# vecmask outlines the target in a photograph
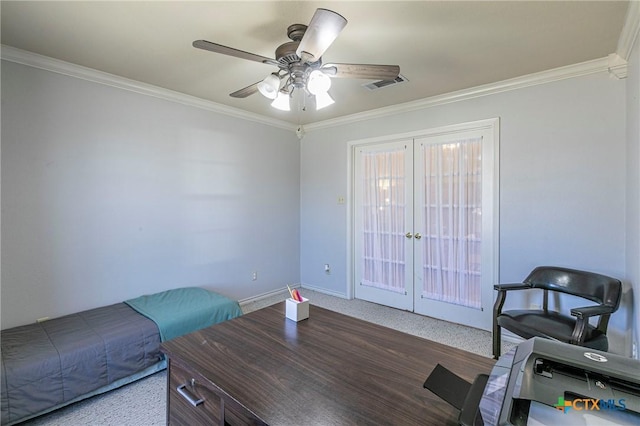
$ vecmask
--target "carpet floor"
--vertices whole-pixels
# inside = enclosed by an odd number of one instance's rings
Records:
[[[96,396],[23,423],[30,426],[85,426],[153,426],[166,425],[166,370],[102,395]],[[484,356],[491,357],[492,345],[491,333],[486,331],[447,322],[359,300],[348,300],[305,289],[300,291],[315,305],[375,323]],[[284,300],[288,293],[283,293],[241,305],[243,312],[247,313]],[[514,345],[503,341],[503,353]]]

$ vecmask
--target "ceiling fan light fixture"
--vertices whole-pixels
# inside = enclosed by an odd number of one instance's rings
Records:
[[[262,81],[258,83],[257,87],[260,93],[264,96],[270,99],[274,99],[278,96],[280,85],[280,79],[276,73],[273,73],[268,76]]]
[[[400,69],[399,65],[388,65],[341,63],[323,64],[322,58],[325,52],[335,40],[347,24],[347,20],[336,12],[322,8],[317,8],[309,24],[291,24],[287,30],[287,35],[291,41],[277,46],[274,59],[204,40],[196,40],[191,44],[196,48],[241,59],[253,61],[278,67],[280,69],[260,81],[229,94],[234,98],[245,98],[258,92],[267,98],[272,100],[271,105],[275,108],[286,111],[293,109],[307,111],[307,99],[311,103],[315,102],[317,111],[335,103],[328,91],[331,87],[333,77],[387,81],[399,77]]]
[[[290,111],[290,98],[288,93],[283,91],[279,91],[276,98],[275,99],[271,104],[271,106],[279,110],[286,111]]]
[[[327,93],[331,86],[331,81],[330,77],[323,72],[319,70],[313,70],[309,75],[307,85],[307,89],[311,94],[316,95],[320,93]]]
[[[316,110],[319,110],[335,103],[334,99],[327,93],[329,92],[321,92],[315,95],[316,106]]]

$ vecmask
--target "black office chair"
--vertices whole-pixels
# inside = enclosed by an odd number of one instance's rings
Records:
[[[608,351],[608,342],[606,334],[610,315],[618,309],[622,291],[622,286],[619,280],[595,273],[559,267],[541,266],[534,269],[522,283],[512,284],[500,284],[493,286],[498,293],[493,312],[493,355],[496,360],[501,355],[501,328],[504,328],[526,339],[536,336],[547,338],[604,351]],[[516,310],[502,311],[508,292],[522,289],[540,289],[544,290],[542,310]],[[570,310],[571,316],[548,310],[548,301],[549,291],[564,293],[584,298],[596,303],[597,305],[575,308]],[[589,324],[589,318],[599,316],[596,326]]]

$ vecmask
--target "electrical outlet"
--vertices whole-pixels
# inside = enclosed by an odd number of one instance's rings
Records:
[[[638,346],[636,341],[634,341],[632,345],[632,358],[637,359],[638,359]]]
[[[258,275],[257,271],[254,271],[252,274],[252,280],[255,281],[258,279]]]
[[[328,275],[330,272],[330,266],[327,262],[327,264],[324,264],[324,270]]]

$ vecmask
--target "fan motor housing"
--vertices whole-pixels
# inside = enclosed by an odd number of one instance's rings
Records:
[[[298,47],[308,27],[303,24],[292,24],[287,29],[287,36],[293,41],[282,44],[275,50],[275,58],[281,69],[288,70],[291,64],[299,62],[301,59],[296,53]]]
[[[291,40],[299,42],[303,37],[307,29],[307,26],[303,24],[293,24],[288,27],[287,31],[287,35]]]
[[[281,45],[276,49],[275,56],[276,60],[280,64],[280,68],[287,69],[290,64],[300,61],[300,57],[296,54],[296,51],[300,42],[298,41],[291,41],[293,42],[288,42]]]

